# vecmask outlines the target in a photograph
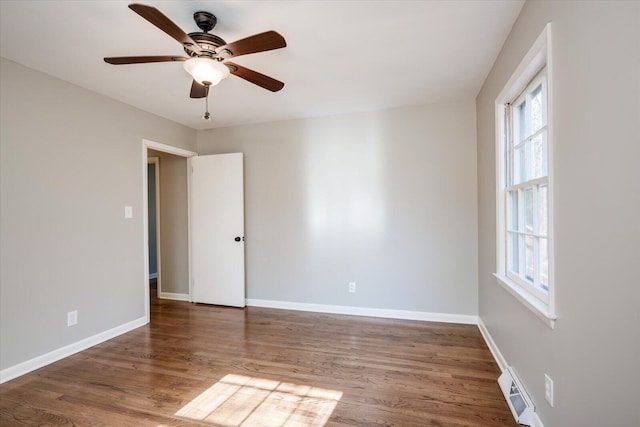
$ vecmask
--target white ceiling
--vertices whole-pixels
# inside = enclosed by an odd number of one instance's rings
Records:
[[[186,32],[199,31],[192,18],[194,11],[204,10],[216,14],[219,23],[211,32],[230,42],[267,30],[276,30],[286,38],[288,46],[283,49],[234,58],[234,62],[286,82],[283,91],[272,93],[232,75],[210,91],[210,106],[213,122],[203,122],[204,100],[189,99],[191,80],[180,63],[162,63],[116,66],[103,63],[104,56],[179,55],[184,53],[180,44],[129,9],[129,1],[112,0],[56,1],[1,1],[0,5],[0,55],[27,66],[196,129],[379,109],[393,107],[473,99],[479,90],[525,0],[415,1],[177,1],[139,0],[145,4],[155,6]]]

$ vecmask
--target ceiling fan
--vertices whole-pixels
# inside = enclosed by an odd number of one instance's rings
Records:
[[[104,61],[110,64],[117,65],[162,62],[184,62],[184,68],[193,78],[190,94],[190,98],[206,98],[210,87],[217,84],[223,79],[232,74],[263,88],[276,93],[284,87],[284,83],[270,77],[226,60],[238,56],[272,50],[286,47],[286,41],[281,35],[274,31],[269,31],[258,34],[230,43],[215,35],[208,32],[216,26],[217,18],[211,13],[202,11],[194,13],[193,18],[201,31],[187,34],[155,7],[135,3],[127,6],[132,10],[183,45],[184,51],[189,56],[149,56],[105,57]]]

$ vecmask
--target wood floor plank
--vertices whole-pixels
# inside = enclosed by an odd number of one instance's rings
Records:
[[[236,309],[156,299],[152,294],[152,320],[149,324],[0,386],[0,425],[147,426],[249,426],[258,425],[319,427],[323,426],[482,427],[516,426],[495,380],[500,373],[476,326],[371,318],[257,308]]]

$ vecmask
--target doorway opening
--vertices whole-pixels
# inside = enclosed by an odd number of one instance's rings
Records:
[[[149,287],[151,292],[155,292],[158,297],[161,291],[161,270],[160,265],[161,261],[160,252],[160,168],[159,157],[148,157],[147,171],[148,183],[148,193],[147,197],[148,205],[148,257],[149,279]]]
[[[198,153],[169,145],[143,139],[142,142],[142,169],[143,213],[142,212],[143,227],[144,275],[143,284],[145,307],[145,315],[148,323],[150,320],[150,281],[151,277],[150,268],[150,246],[149,215],[149,159],[148,150],[151,149],[159,152],[166,153],[188,159],[184,167],[187,178],[187,195],[190,191],[190,185],[188,169],[189,165],[189,158],[196,156]],[[163,291],[162,282],[162,269],[160,245],[159,246],[160,237],[159,220],[157,220],[156,226],[157,274],[157,289],[158,297],[162,298],[164,295],[173,299],[191,300],[190,294],[168,294]],[[159,170],[159,161],[155,168],[156,176],[154,177],[155,181],[157,215],[159,215]],[[191,275],[190,268],[188,268],[188,283],[191,283]],[[188,260],[190,256],[188,243],[186,249]],[[187,214],[187,229],[189,229],[188,218]],[[189,203],[187,199],[186,204],[187,211]]]

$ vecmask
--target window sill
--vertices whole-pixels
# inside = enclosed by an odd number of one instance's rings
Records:
[[[554,329],[557,317],[554,313],[550,311],[548,306],[522,289],[510,279],[497,273],[494,273],[498,283],[503,287],[520,302],[532,312],[548,326],[552,329]]]

